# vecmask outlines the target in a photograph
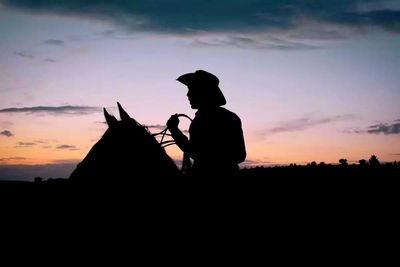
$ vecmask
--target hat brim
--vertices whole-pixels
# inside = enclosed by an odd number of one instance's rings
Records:
[[[187,73],[177,78],[177,82],[178,81],[187,86],[193,87],[195,85],[205,87],[202,89],[206,89],[206,91],[202,91],[209,99],[213,104],[220,106],[222,106],[226,104],[226,100],[219,86],[215,85],[209,85],[203,81],[198,79],[197,75],[194,73]]]

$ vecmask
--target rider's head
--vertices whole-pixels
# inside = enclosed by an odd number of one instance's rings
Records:
[[[187,95],[192,108],[197,109],[203,107],[221,106],[226,104],[226,100],[222,92],[219,87],[219,79],[214,75],[210,73],[203,70],[198,70],[193,73],[188,73],[181,76],[176,79],[188,87],[188,91]]]

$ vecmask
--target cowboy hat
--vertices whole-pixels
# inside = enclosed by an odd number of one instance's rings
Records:
[[[226,100],[222,92],[219,87],[219,79],[214,75],[210,73],[203,70],[198,70],[193,73],[187,73],[177,78],[178,81],[194,90],[202,90],[198,91],[204,94],[211,101],[217,105],[221,106],[226,104]]]

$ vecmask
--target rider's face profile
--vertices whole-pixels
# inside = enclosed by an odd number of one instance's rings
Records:
[[[188,90],[187,96],[189,101],[192,108],[192,109],[196,109],[199,108],[199,105],[201,101],[201,97],[197,90],[192,87],[189,87]]]

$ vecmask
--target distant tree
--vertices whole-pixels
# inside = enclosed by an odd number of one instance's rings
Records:
[[[359,159],[359,165],[364,166],[366,165],[367,161],[365,159],[361,159],[360,161]]]
[[[325,167],[326,165],[326,163],[324,162],[320,162],[318,165],[321,167]]]
[[[375,155],[374,156],[373,154],[369,160],[369,164],[372,166],[376,166],[380,165],[380,163],[378,159]]]
[[[343,158],[339,160],[340,165],[345,166],[349,165],[348,164],[347,161],[347,159],[343,159]]]
[[[314,160],[313,162],[312,160],[311,165],[313,167],[317,166],[317,164]]]

